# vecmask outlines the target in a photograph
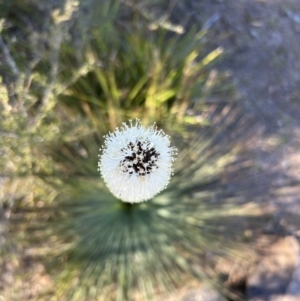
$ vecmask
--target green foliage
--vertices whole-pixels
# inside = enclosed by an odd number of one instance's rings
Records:
[[[64,45],[61,56],[61,63],[64,67],[59,75],[59,81],[66,84],[63,89],[57,89],[56,97],[57,101],[56,110],[62,122],[60,140],[55,146],[48,145],[52,157],[64,166],[62,172],[67,171],[65,176],[76,173],[82,175],[88,171],[90,175],[97,176],[95,168],[98,149],[103,141],[103,135],[114,129],[124,121],[131,119],[138,118],[146,125],[155,122],[175,137],[180,141],[182,136],[192,136],[192,129],[201,126],[211,126],[207,113],[212,106],[229,102],[233,102],[235,97],[233,88],[228,82],[225,75],[212,70],[210,66],[222,56],[222,48],[206,53],[207,42],[205,32],[192,29],[183,35],[171,33],[160,27],[155,31],[149,30],[146,22],[139,12],[135,12],[134,23],[117,23],[105,22],[102,26],[94,28],[91,33],[90,42],[85,48],[84,63],[79,69],[68,67],[79,64],[74,49]],[[82,156],[87,160],[80,164]],[[185,113],[190,110],[189,116]]]
[[[214,73],[214,78],[210,77],[211,73],[209,67],[222,53],[222,49],[217,49],[205,55],[205,48],[206,42],[204,33],[191,30],[183,36],[169,35],[164,29],[154,32],[147,29],[144,24],[137,20],[135,26],[123,28],[102,26],[93,31],[91,44],[86,54],[88,65],[86,74],[80,76],[58,96],[61,101],[71,108],[79,111],[93,122],[93,126],[101,132],[106,132],[113,129],[129,118],[138,117],[147,124],[157,121],[164,126],[187,123],[192,124],[198,124],[197,118],[193,116],[185,117],[186,109],[192,108],[196,105],[202,104],[202,110],[205,110],[208,99],[203,100],[204,94],[212,96],[221,77]],[[69,70],[65,69],[62,79],[70,77]],[[65,56],[68,63],[73,62],[68,51]],[[230,87],[222,86],[223,90],[218,92],[230,92]],[[103,38],[107,35],[109,31],[109,37]]]

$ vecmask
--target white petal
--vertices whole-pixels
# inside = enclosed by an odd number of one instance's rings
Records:
[[[162,131],[157,131],[155,125],[145,128],[137,118],[134,126],[131,120],[128,124],[124,123],[121,129],[117,128],[113,133],[109,133],[105,138],[105,143],[101,150],[102,152],[98,165],[99,169],[104,180],[111,192],[118,198],[125,202],[135,203],[148,200],[164,189],[165,189],[170,180],[172,172],[172,165],[175,160],[176,152],[176,148],[170,146],[170,138]]]

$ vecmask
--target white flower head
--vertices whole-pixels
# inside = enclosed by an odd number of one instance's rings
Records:
[[[123,123],[123,127],[119,128],[105,136],[105,142],[100,151],[98,169],[101,173],[103,179],[110,190],[115,196],[125,202],[133,203],[137,203],[148,200],[164,189],[165,189],[170,180],[173,171],[172,166],[177,154],[177,149],[174,147],[170,147],[170,137],[165,134],[162,130],[157,130],[155,123],[152,126],[145,128],[137,118],[134,125],[130,119],[129,124]]]

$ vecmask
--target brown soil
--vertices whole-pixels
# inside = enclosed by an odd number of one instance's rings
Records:
[[[218,68],[230,72],[239,92],[241,102],[259,121],[261,125],[275,139],[279,139],[280,148],[260,157],[261,163],[278,171],[278,177],[273,180],[272,186],[291,186],[281,193],[276,190],[270,192],[270,203],[278,206],[279,223],[283,224],[294,233],[300,229],[300,223],[298,217],[300,213],[300,189],[299,185],[300,177],[300,6],[298,0],[190,0],[178,3],[179,10],[185,10],[190,17],[190,23],[201,22],[206,27],[210,27],[214,32],[212,45],[223,47],[227,55],[225,60]],[[268,149],[267,145],[263,145],[262,149]]]
[[[211,40],[213,47],[223,47],[227,55],[225,59],[217,68],[230,73],[240,95],[239,100],[248,112],[252,113],[265,132],[264,138],[255,142],[255,149],[260,145],[257,155],[258,163],[266,170],[272,170],[275,176],[265,179],[269,191],[264,201],[269,206],[275,207],[274,219],[265,228],[265,233],[275,235],[294,235],[299,241],[300,235],[300,9],[299,0],[189,0],[177,2],[177,11],[174,15],[174,22],[180,22],[181,11],[187,12],[190,25],[201,23],[204,28],[209,28],[213,32]],[[243,284],[248,276],[244,273],[238,280]]]

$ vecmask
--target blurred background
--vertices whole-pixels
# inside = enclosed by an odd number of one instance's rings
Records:
[[[205,0],[149,1],[114,0],[0,1],[0,300],[89,300],[174,300],[179,301],[278,300],[300,300],[300,205],[299,200],[300,184],[300,104],[300,10],[298,0],[273,1],[263,0],[209,1]],[[167,189],[148,202],[132,205],[122,203],[108,191],[97,170],[98,153],[106,134],[130,119],[139,118],[145,126],[155,123],[171,137],[171,144],[178,148],[178,158],[174,167],[174,175]]]

